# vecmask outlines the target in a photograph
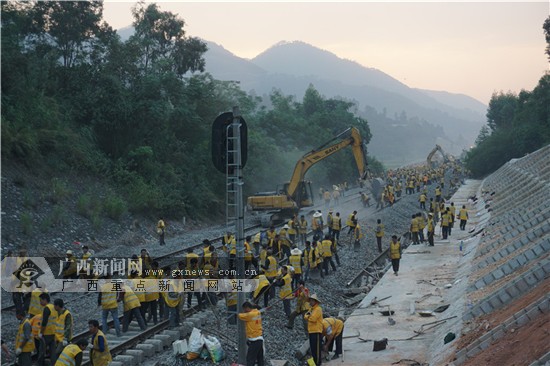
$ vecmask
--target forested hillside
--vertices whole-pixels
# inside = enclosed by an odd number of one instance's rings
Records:
[[[225,179],[212,166],[210,154],[211,125],[217,115],[238,105],[249,127],[249,157],[245,172],[246,195],[259,190],[273,190],[276,184],[289,179],[298,157],[350,126],[358,127],[367,143],[371,136],[367,121],[355,115],[355,104],[346,101],[324,98],[311,86],[300,101],[275,91],[270,96],[272,108],[261,107],[258,99],[242,91],[236,82],[218,81],[204,71],[206,46],[201,40],[186,35],[183,19],[152,4],[140,4],[133,10],[135,34],[124,42],[102,18],[103,2],[2,2],[2,161],[4,168],[16,165],[36,174],[36,178],[45,177],[62,183],[64,175],[76,175],[101,180],[111,191],[102,206],[115,217],[126,211],[153,216],[178,217],[186,216],[196,218],[223,212]],[[320,185],[356,180],[357,173],[350,151],[329,158],[308,172],[308,178]],[[87,207],[85,198],[81,197],[83,207]],[[381,169],[376,163],[371,167]]]
[[[517,94],[510,92],[505,93],[501,92],[493,94],[487,112],[487,125],[482,128],[476,141],[476,146],[467,153],[466,160],[467,166],[475,176],[482,177],[496,170],[510,159],[521,157],[550,143],[550,75],[548,71],[539,81],[538,85],[531,91],[523,90]],[[550,15],[543,26],[547,44],[546,53],[550,61]]]

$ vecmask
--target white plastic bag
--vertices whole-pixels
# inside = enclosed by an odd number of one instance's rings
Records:
[[[204,345],[204,338],[199,329],[193,328],[192,332],[189,338],[187,357],[188,360],[192,360],[198,358]]]
[[[221,344],[217,338],[212,336],[207,336],[204,338],[204,342],[207,349],[210,354],[212,361],[216,363],[224,359],[225,356],[224,351]]]

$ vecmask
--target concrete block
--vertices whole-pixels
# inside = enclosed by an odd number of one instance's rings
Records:
[[[157,339],[162,341],[163,345],[163,347],[167,347],[171,346],[172,340],[171,336],[167,335],[159,334],[155,334],[157,335],[153,336],[153,339]]]
[[[481,351],[478,349],[474,349],[467,352],[467,358],[471,358],[478,354]]]
[[[111,361],[113,362],[109,363],[109,366],[122,366],[125,365],[121,362],[115,361]]]
[[[529,242],[529,239],[525,236],[521,238],[520,241],[523,244],[521,245],[525,245],[529,244],[530,240]],[[526,223],[525,225],[527,225]]]
[[[495,279],[499,279],[503,277],[504,276],[504,272],[499,268],[498,268],[492,272],[493,275]]]
[[[135,349],[142,351],[145,358],[150,357],[152,357],[155,353],[155,346],[151,344],[149,344],[141,343],[136,346]]]
[[[543,262],[542,267],[546,274],[550,273],[550,261],[546,260],[548,261]]]
[[[155,352],[158,352],[156,353],[162,352],[163,348],[163,341],[158,339],[147,339],[147,340],[142,343],[145,344],[149,344],[154,346],[155,348]]]
[[[195,316],[188,318],[188,321],[193,323],[193,326],[197,328],[200,328],[202,325],[202,320],[199,318]]]
[[[515,298],[521,295],[521,291],[519,290],[515,284],[511,284],[513,285],[507,287],[506,290],[507,293],[513,298]]]
[[[270,361],[272,366],[288,366],[289,364],[287,360],[277,360],[271,359]]]
[[[495,279],[494,275],[492,273],[488,273],[490,274],[485,275],[482,280],[484,281],[486,285],[488,285],[494,281]]]
[[[541,246],[545,252],[548,251],[550,251],[550,240],[546,240],[541,243]]]
[[[521,265],[517,259],[515,258],[513,258],[509,261],[508,262],[513,269],[515,270],[521,266]]]
[[[505,290],[501,290],[500,292],[499,290],[498,296],[502,303],[505,304],[506,304],[512,300],[512,298]]]
[[[539,267],[533,270],[533,277],[534,275],[536,279],[537,278],[538,281],[543,281],[545,278],[545,273],[543,268],[541,267]]]
[[[523,245],[520,241],[516,241],[513,246],[514,246],[515,249],[518,250],[523,247]]]
[[[516,324],[520,327],[524,325],[529,322],[529,318],[525,315],[523,315],[516,319]]]
[[[527,258],[523,255],[520,255],[516,257],[516,259],[520,265],[521,266],[522,266],[528,262]]]
[[[492,341],[491,339],[487,339],[485,340],[479,344],[480,348],[483,350],[487,349],[490,345],[491,345]]]
[[[138,364],[134,358],[133,356],[127,355],[118,355],[112,359],[116,362],[120,362],[123,364],[128,366],[131,365]]]
[[[505,275],[508,275],[512,273],[513,271],[512,267],[507,263],[506,263],[501,266],[501,270],[503,271]]]
[[[535,307],[531,309],[526,313],[526,315],[531,321],[535,319],[540,316],[541,313],[538,307]]]
[[[545,251],[545,249],[543,247],[542,243],[532,248],[532,250],[534,253],[536,257],[540,257]]]
[[[136,349],[130,349],[126,351],[125,354],[133,357],[135,363],[140,364],[143,362],[144,358],[144,352],[140,350]]]
[[[501,300],[498,296],[492,296],[489,300],[489,302],[491,305],[493,309],[492,311],[495,309],[497,309],[503,306],[503,302]]]
[[[180,337],[183,338],[184,338],[191,334],[194,325],[193,323],[188,321],[184,321],[180,327],[178,329],[180,333]]]
[[[484,301],[480,306],[480,307],[484,314],[487,314],[493,311],[493,307],[488,301]]]
[[[529,261],[531,261],[537,258],[537,254],[532,250],[528,250],[524,252],[524,254]]]
[[[166,335],[170,336],[171,340],[171,342],[173,342],[179,339],[180,339],[180,332],[176,330],[166,330],[161,333],[162,335]]]
[[[538,282],[537,278],[531,273],[525,276],[524,277],[528,285],[533,286],[537,284]]]
[[[546,312],[550,311],[550,298],[548,297],[541,302],[537,305],[537,306],[541,312]]]
[[[475,291],[475,289],[480,289],[484,287],[485,287],[485,283],[484,281],[480,279],[481,280],[476,281],[476,282],[474,285],[475,287],[476,288],[471,291]]]
[[[498,325],[500,326],[495,327],[491,332],[494,340],[499,339],[505,334],[505,330],[503,326],[502,325]]]

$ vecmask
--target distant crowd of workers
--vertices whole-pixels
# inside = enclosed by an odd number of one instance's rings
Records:
[[[323,277],[329,274],[329,267],[334,272],[339,264],[338,247],[345,245],[340,234],[344,227],[340,213],[330,209],[325,219],[320,211],[314,212],[310,225],[304,216],[295,216],[277,232],[274,227],[253,236],[247,236],[244,245],[245,268],[255,268],[258,286],[243,306],[244,312],[237,315],[237,291],[224,293],[229,323],[235,324],[237,319],[245,322],[248,345],[247,365],[263,365],[263,342],[261,314],[270,309],[269,300],[275,297],[275,288],[279,288],[279,300],[288,319],[287,328],[293,328],[295,319],[300,315],[310,342],[311,354],[316,365],[322,364],[322,351],[331,351],[336,344],[335,359],[342,354],[343,318],[324,318],[318,295],[310,295],[305,283],[315,276]],[[97,320],[89,320],[92,347],[91,356],[94,365],[107,365],[111,360],[107,337],[109,327],[106,320],[112,315],[116,337],[127,331],[133,317],[143,331],[151,320],[156,324],[159,319],[169,319],[171,327],[179,325],[181,312],[186,296],[187,306],[191,307],[193,296],[197,299],[198,306],[215,305],[218,299],[214,292],[186,291],[175,286],[168,292],[159,292],[149,289],[144,292],[134,291],[127,283],[115,292],[110,284],[105,284],[98,293],[98,304],[102,311],[102,328]],[[82,351],[89,345],[83,338],[71,344],[74,326],[72,315],[59,297],[50,305],[50,296],[44,288],[38,288],[27,294],[13,293],[17,317],[20,321],[15,343],[19,366],[32,365],[31,356],[34,351],[38,353],[38,365],[43,365],[48,354],[52,366],[81,365]],[[456,211],[453,203],[446,207],[442,195],[444,170],[423,173],[417,169],[392,172],[387,178],[387,184],[381,198],[383,202],[386,196],[391,207],[394,195],[401,197],[401,180],[407,180],[407,194],[419,193],[420,210],[429,211],[426,222],[423,211],[412,215],[410,229],[413,245],[424,241],[424,230],[427,226],[428,245],[433,245],[434,227],[440,218],[443,238],[451,234]],[[181,278],[201,279],[201,274],[209,273],[208,278],[214,278],[220,267],[235,269],[237,254],[236,238],[230,231],[222,239],[221,250],[216,249],[207,238],[203,242],[202,253],[198,254],[188,249],[185,259],[177,263]],[[133,271],[129,273],[129,280],[173,278],[170,266],[162,268],[144,248],[134,259],[141,260],[144,270],[140,273]],[[348,242],[358,248],[364,235],[356,211],[352,211],[346,219]],[[401,246],[397,237],[393,235],[390,242],[389,253],[395,275],[398,275]],[[87,278],[77,271],[75,263],[77,258],[68,250],[68,260],[62,270],[64,278]],[[382,241],[385,235],[383,223],[378,219],[374,234],[379,252],[382,252]],[[426,210],[427,186],[440,178],[428,210]],[[468,213],[463,205],[458,214],[461,230],[465,229]],[[91,260],[91,251],[83,245],[82,259]],[[119,302],[123,304],[123,323],[121,328],[118,315]],[[158,232],[164,245],[164,222],[161,218],[162,230]],[[306,239],[310,226],[313,232],[312,242]],[[368,204],[368,195],[361,194],[362,204]],[[256,305],[263,298],[263,310]],[[22,261],[28,253],[22,251],[20,255]],[[291,302],[294,298],[297,302],[293,310]],[[288,265],[281,265],[284,260]]]

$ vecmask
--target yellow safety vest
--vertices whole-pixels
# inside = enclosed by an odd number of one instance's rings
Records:
[[[290,220],[288,223],[289,228],[288,230],[288,234],[291,235],[296,235],[296,230],[294,226],[295,224],[294,225],[294,220]]]
[[[154,301],[158,300],[160,296],[159,296],[157,280],[158,280],[155,276],[151,275],[148,275],[146,279],[146,286],[145,301],[148,302]]]
[[[123,310],[124,312],[129,311],[135,308],[140,307],[140,302],[138,298],[130,287],[126,286],[124,286],[124,290],[123,305]]]
[[[307,232],[307,228],[308,224],[306,220],[302,220],[301,222],[300,220],[299,233],[302,234],[306,234]]]
[[[40,300],[39,296],[43,293],[40,289],[36,289],[32,291],[31,296],[28,313],[32,316],[38,315],[38,314],[42,315],[44,307],[40,304]]]
[[[446,213],[442,215],[442,221],[441,226],[445,227],[448,226],[449,226],[450,216],[450,214]]]
[[[50,314],[48,318],[48,322],[43,333],[43,335],[54,335],[55,333],[57,321],[57,312],[52,304],[47,304],[46,307],[50,310]]]
[[[107,339],[102,331],[98,330],[94,338],[93,343],[93,348],[92,361],[94,366],[105,366],[109,364],[112,360],[108,345]],[[103,335],[104,341],[104,345],[105,349],[103,353],[99,351],[99,346],[98,337]]]
[[[354,237],[357,241],[358,240],[363,238],[363,234],[362,232],[359,224],[358,223],[354,230]]]
[[[253,297],[256,298],[260,292],[264,287],[269,286],[270,282],[267,279],[265,275],[259,275],[257,278],[258,282],[259,280],[258,287],[254,290]]]
[[[60,315],[58,311],[58,314],[56,323],[55,338],[57,342],[62,342],[65,337],[64,338],[65,330],[65,321],[66,317],[70,314],[69,310],[65,309],[64,308],[64,312]],[[71,315],[70,319],[69,330],[70,328],[69,337],[69,338],[65,340],[69,341],[72,339],[73,319]]]
[[[423,217],[422,216],[418,216],[420,217],[416,217],[418,218],[416,219],[418,224],[419,230],[423,230],[425,227],[425,222]]]
[[[114,287],[110,284],[107,283],[101,286],[101,306],[103,310],[114,309],[118,307],[117,300],[117,292],[111,292],[112,287]]]
[[[196,258],[198,264],[199,256],[195,253],[188,253],[186,256],[186,264],[188,269],[191,268],[191,260],[192,258]]]
[[[237,298],[238,293],[236,292],[228,292],[226,295],[225,300],[226,298],[226,306],[228,307],[237,305],[238,297]]]
[[[251,247],[249,243],[245,241],[244,244],[245,253],[244,256],[245,261],[252,261],[253,257],[251,250]]]
[[[332,243],[330,240],[323,240],[321,243],[321,247],[320,254],[323,258],[326,257],[332,257],[332,253],[331,249]]]
[[[336,216],[332,221],[332,229],[335,230],[341,230],[341,218],[338,216]]]
[[[466,209],[460,209],[459,214],[460,221],[461,220],[467,220],[468,218],[468,214]]]
[[[416,219],[416,218],[411,220],[411,232],[417,232],[419,231],[418,222]]]
[[[283,278],[284,284],[281,288],[279,295],[281,299],[285,299],[283,298],[289,299],[291,298],[292,290],[291,284],[292,280],[290,274],[287,273]]]
[[[167,307],[173,308],[177,307],[181,300],[181,297],[179,292],[180,290],[178,286],[174,284],[174,291],[168,292],[163,292],[162,294],[166,303]]]
[[[269,262],[269,264],[265,274],[268,278],[276,277],[277,275],[277,260],[272,256],[270,256],[266,258]]]
[[[346,224],[347,225],[351,227],[354,227],[354,223],[353,222],[354,218],[355,218],[353,213],[349,215]]]
[[[299,255],[291,255],[289,258],[289,262],[290,264],[294,269],[295,274],[300,274],[302,273],[301,260],[301,256]]]
[[[35,350],[35,345],[34,340],[31,332],[31,336],[29,339],[24,345],[20,344],[23,342],[24,338],[24,326],[27,324],[31,325],[29,319],[25,318],[20,324],[19,327],[18,332],[16,336],[15,344],[16,348],[21,348],[23,353],[24,352],[31,352]]]
[[[380,238],[384,236],[384,224],[378,224],[376,230],[376,237],[378,237]]]
[[[433,219],[429,218],[428,221],[427,225],[428,227],[428,232],[433,232],[434,230]]]
[[[30,321],[32,328],[32,334],[34,338],[38,338],[38,336],[41,330],[42,316],[42,314],[37,314],[30,319]]]
[[[76,358],[82,351],[80,347],[78,345],[74,344],[69,344],[64,348],[62,352],[59,356],[55,364],[55,366],[75,366],[76,362]]]
[[[400,243],[399,241],[395,243],[392,240],[390,243],[390,258],[393,259],[399,259],[401,258],[400,249]]]

